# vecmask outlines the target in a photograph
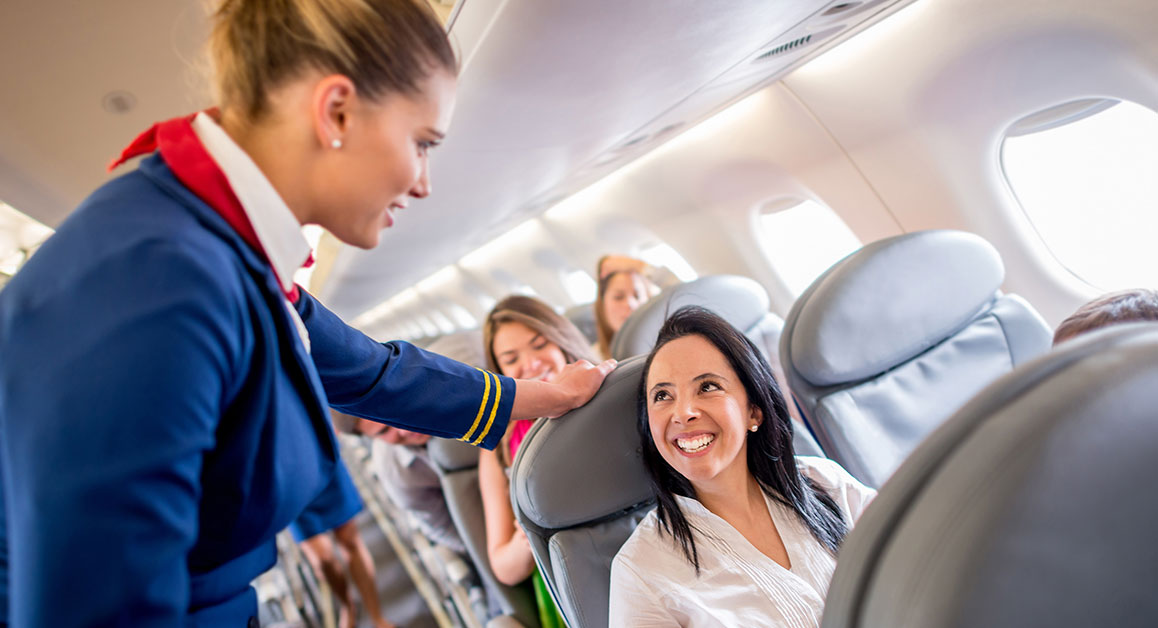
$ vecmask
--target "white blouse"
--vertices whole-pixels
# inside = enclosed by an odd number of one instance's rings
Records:
[[[678,504],[692,527],[700,564],[699,576],[672,537],[661,530],[655,510],[647,515],[617,554],[612,564],[609,624],[612,628],[658,626],[710,627],[767,626],[790,628],[819,627],[824,599],[836,562],[832,554],[814,538],[797,516],[787,507],[765,496],[765,501],[788,554],[791,570],[786,569],[759,551],[732,526],[693,499],[677,497]],[[823,458],[797,457],[799,470],[832,497],[848,523],[856,521],[876,492],[860,483],[835,462]]]

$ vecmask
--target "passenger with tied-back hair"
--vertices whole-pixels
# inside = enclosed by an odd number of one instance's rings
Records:
[[[1059,324],[1055,331],[1053,342],[1055,346],[1065,341],[1094,330],[1117,324],[1148,321],[1158,321],[1158,291],[1150,289],[1131,289],[1106,294],[1083,305]]]
[[[581,332],[567,319],[541,300],[529,296],[512,295],[497,303],[483,324],[484,351],[488,368],[509,377],[525,380],[553,381],[570,363],[590,358],[590,349]],[[540,621],[544,628],[564,625],[537,571],[529,542],[524,532],[516,523],[510,497],[509,469],[523,440],[538,419],[511,421],[496,450],[480,452],[478,468],[480,489],[484,510],[487,546],[491,568],[496,578],[507,586],[514,586],[531,579],[539,609]]]
[[[792,442],[793,424],[767,361],[746,337],[715,314],[701,308],[684,307],[667,319],[644,366],[639,394],[638,427],[644,460],[657,500],[657,508],[646,516],[613,560],[611,580],[610,626],[751,626],[798,627],[819,626],[825,596],[842,539],[875,494],[830,459],[794,456]]]
[[[0,548],[0,626],[255,626],[258,597],[249,582],[276,563],[275,534],[296,518],[335,476],[339,455],[327,408],[493,449],[511,418],[561,415],[592,397],[612,365],[572,364],[552,382],[518,382],[397,342],[379,343],[350,327],[294,282],[294,272],[311,257],[302,227],[317,224],[345,244],[370,249],[411,200],[432,194],[427,157],[448,133],[456,88],[457,61],[442,24],[423,0],[222,0],[215,2],[210,39],[217,107],[157,123],[133,140],[111,167],[153,152],[84,200],[0,293]]]
[[[603,358],[610,358],[613,338],[633,312],[663,289],[680,283],[679,278],[667,268],[654,266],[636,258],[620,255],[605,255],[598,260],[596,273],[598,278],[596,299],[593,306],[596,324],[596,352]]]

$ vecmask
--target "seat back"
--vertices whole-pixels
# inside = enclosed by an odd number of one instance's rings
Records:
[[[439,476],[440,484],[447,502],[448,510],[487,593],[492,611],[496,614],[512,616],[526,627],[538,626],[537,608],[531,591],[524,587],[510,587],[498,581],[490,566],[486,537],[485,520],[479,485],[478,468],[478,448],[456,440],[432,438],[427,445],[431,461]]]
[[[1158,421],[1154,420],[1158,397],[1158,323],[1140,323],[1116,327],[1075,340],[999,379],[970,401],[914,451],[882,489],[843,544],[822,623],[824,628],[985,626],[995,628],[1030,626],[1072,627],[1102,625],[1128,628],[1158,625],[1158,581],[1152,537],[1158,505],[1148,481],[1158,475]]]
[[[526,532],[538,566],[569,626],[597,628],[607,627],[611,561],[654,502],[641,454],[636,427],[636,397],[644,360],[643,356],[623,361],[607,378],[596,396],[587,404],[558,419],[540,421],[525,437],[512,468],[512,498],[516,519]]]
[[[485,521],[477,471],[478,448],[456,440],[432,438],[427,446],[431,461],[438,475],[450,514],[479,576],[488,594],[492,610],[502,615],[512,616],[525,626],[538,626],[538,616],[532,593],[524,587],[510,587],[499,582],[491,570],[486,540]],[[443,336],[426,348],[431,351],[482,368],[485,364],[481,331],[469,330]]]
[[[758,282],[746,277],[731,275],[713,275],[669,287],[640,307],[631,315],[614,337],[611,349],[612,357],[621,359],[650,352],[664,323],[670,314],[682,307],[692,305],[706,308],[716,313],[747,336],[757,347],[768,361],[795,418],[800,419],[791,401],[791,396],[779,358],[778,347],[784,323],[779,317],[769,311],[770,301],[766,291]],[[822,449],[802,422],[794,432],[794,448],[797,455],[825,456]]]
[[[485,368],[486,364],[481,330],[472,329],[459,331],[441,336],[423,347],[427,350],[479,368]]]
[[[712,310],[745,334],[753,333],[752,340],[769,355],[776,359],[779,337],[780,319],[769,312],[770,302],[767,293],[759,283],[749,278],[735,275],[712,275],[669,287],[639,307],[628,319],[614,337],[611,347],[612,357],[619,360],[649,352],[654,345],[659,331],[669,315],[684,306],[693,305]]]
[[[571,321],[587,340],[594,342],[597,338],[597,325],[594,310],[594,303],[587,303],[570,307],[563,313],[564,317]]]
[[[846,257],[820,276],[799,298],[788,315],[780,343],[781,361],[791,389],[823,450],[865,484],[879,486],[918,443],[980,389],[1014,367],[1048,351],[1052,331],[1031,306],[1019,297],[1000,293],[1005,271],[996,249],[978,236],[958,231],[941,230],[912,233],[875,242]]]

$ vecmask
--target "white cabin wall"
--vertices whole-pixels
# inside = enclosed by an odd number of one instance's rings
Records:
[[[685,132],[632,163],[549,209],[499,253],[463,267],[494,295],[493,268],[505,269],[560,307],[570,304],[556,271],[534,263],[536,249],[548,246],[575,267],[591,272],[598,257],[607,252],[627,252],[660,238],[678,250],[702,274],[725,272],[750,275],[769,289],[775,311],[785,314],[793,298],[769,266],[755,228],[755,213],[767,203],[787,199],[813,199],[833,209],[864,243],[898,233],[929,228],[960,228],[976,232],[997,245],[1007,265],[1006,289],[1028,297],[1050,322],[1056,322],[1093,293],[1048,254],[1007,188],[997,159],[1003,131],[1016,119],[1067,100],[1095,96],[1122,97],[1158,109],[1156,17],[1150,3],[1124,1],[1092,4],[1074,0],[1009,3],[992,0],[923,0],[904,9],[772,85]]]
[[[1083,0],[1054,0],[1050,2],[1008,2],[1004,0],[925,0],[909,6],[788,76],[784,83],[818,117],[869,180],[905,230],[949,227],[973,231],[992,241],[1006,261],[1006,289],[1027,297],[1053,325],[1098,292],[1072,275],[1048,252],[1008,188],[998,162],[1004,131],[1019,118],[1060,103],[1088,97],[1125,98],[1158,110],[1158,4],[1133,0],[1091,3]]]
[[[548,212],[543,220],[569,235],[568,244],[591,252],[583,258],[590,264],[603,252],[626,251],[650,237],[658,237],[678,250],[700,274],[733,273],[754,277],[769,291],[774,311],[785,314],[794,298],[767,263],[754,223],[755,212],[767,202],[781,198],[814,199],[830,206],[864,242],[899,233],[898,224],[839,146],[788,89],[775,84],[713,117]]]

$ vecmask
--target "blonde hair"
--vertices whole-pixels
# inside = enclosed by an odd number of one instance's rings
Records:
[[[542,336],[548,341],[558,346],[568,364],[581,360],[596,361],[586,340],[573,323],[542,301],[533,297],[521,295],[511,295],[498,302],[485,319],[482,330],[486,362],[490,371],[501,373],[494,349],[494,338],[498,328],[507,323],[520,323]],[[509,443],[515,421],[511,421],[496,450],[500,461],[504,467],[510,466]]]
[[[444,29],[430,8],[418,0],[220,0],[214,13],[209,45],[216,99],[221,109],[235,109],[249,120],[258,120],[266,111],[270,91],[310,69],[346,75],[368,99],[374,100],[392,92],[413,93],[419,90],[421,81],[439,68],[456,75],[458,65]]]

